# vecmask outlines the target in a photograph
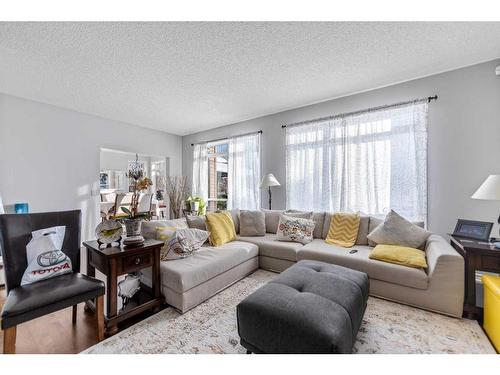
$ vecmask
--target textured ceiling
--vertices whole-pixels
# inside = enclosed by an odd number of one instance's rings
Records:
[[[6,93],[167,132],[184,135],[344,95],[500,57],[500,23],[357,23],[353,22],[215,23],[2,23],[0,27],[0,92]]]

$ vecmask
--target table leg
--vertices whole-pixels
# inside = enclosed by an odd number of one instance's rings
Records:
[[[91,277],[95,277],[95,267],[91,265],[91,252],[86,246],[86,275]],[[90,301],[86,301],[84,305],[84,310],[85,312],[89,312],[94,310],[95,302]]]
[[[465,306],[464,316],[469,319],[477,319],[475,312],[476,308],[476,286],[475,282],[476,262],[476,257],[470,254],[466,254],[465,261],[465,294],[464,298]]]
[[[117,314],[117,265],[115,259],[111,259],[109,265],[109,270],[107,276],[107,289],[106,293],[107,305],[107,312],[106,317],[109,319],[115,317]],[[116,324],[108,323],[106,325],[106,333],[109,337],[114,334],[118,331]]]
[[[161,291],[160,287],[161,283],[160,266],[160,252],[161,248],[156,248],[154,251],[154,260],[153,264],[152,273],[153,293],[155,298],[161,298]],[[157,312],[160,311],[160,306],[156,306],[153,310],[153,312]]]

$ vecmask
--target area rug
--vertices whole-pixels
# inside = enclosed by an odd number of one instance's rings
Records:
[[[244,298],[275,277],[275,273],[259,270],[218,294],[197,307],[182,315],[172,308],[168,308],[107,339],[83,352],[89,354],[102,354],[121,353],[125,354],[150,353],[225,353],[243,354],[247,352],[239,343],[236,321],[236,305]],[[353,349],[355,353],[495,353],[493,347],[476,321],[453,318],[376,298],[370,297],[365,315]]]

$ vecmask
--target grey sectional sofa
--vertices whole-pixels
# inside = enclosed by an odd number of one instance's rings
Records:
[[[284,211],[264,210],[266,217],[266,235],[262,237],[240,237],[235,241],[216,248],[206,245],[191,257],[174,261],[162,262],[161,267],[162,291],[167,303],[184,313],[259,268],[279,272],[283,271],[300,260],[317,260],[346,267],[367,273],[370,278],[370,291],[371,295],[456,317],[462,316],[464,285],[464,260],[441,236],[431,235],[425,245],[428,269],[424,270],[373,260],[368,257],[372,247],[368,244],[367,235],[380,220],[366,216],[362,217],[356,245],[348,249],[324,243],[330,224],[331,215],[327,213],[314,213],[313,219],[316,224],[313,242],[303,245],[298,243],[277,241],[275,236],[280,214]],[[144,228],[155,226],[155,222],[148,222]],[[237,222],[237,213],[233,212],[233,216]],[[353,249],[358,251],[352,254],[348,253]],[[146,274],[146,283],[150,276]],[[235,229],[239,229],[238,222]]]

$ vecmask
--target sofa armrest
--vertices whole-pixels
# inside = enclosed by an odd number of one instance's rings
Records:
[[[428,266],[427,272],[430,279],[431,279],[439,273],[445,272],[454,278],[460,278],[463,283],[464,269],[464,260],[462,256],[441,236],[434,234],[428,238],[425,249]]]

